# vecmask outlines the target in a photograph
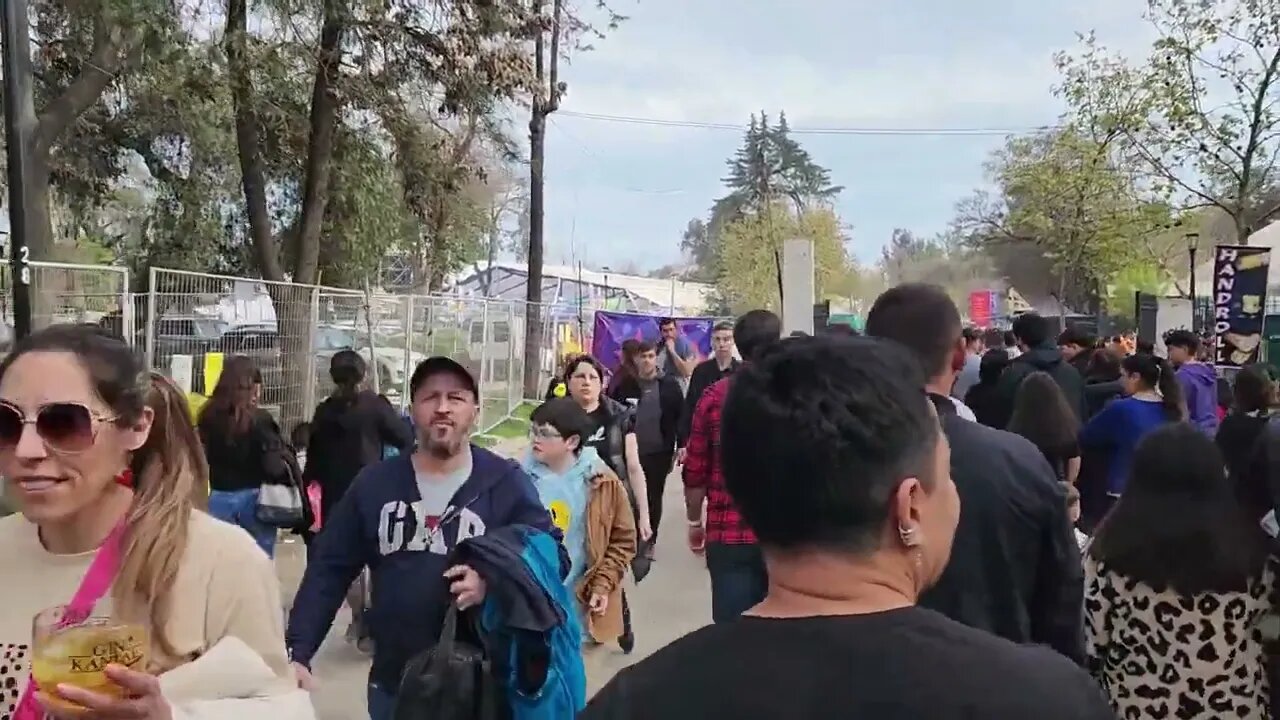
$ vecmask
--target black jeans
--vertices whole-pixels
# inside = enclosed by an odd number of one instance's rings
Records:
[[[706,549],[707,566],[711,579],[713,622],[718,623],[730,622],[763,600],[767,592],[768,580],[766,568],[758,544],[734,544],[708,543]]]
[[[651,528],[653,532],[653,536],[648,545],[656,544],[663,507],[663,498],[667,477],[671,472],[673,464],[674,454],[669,452],[642,453],[639,458],[645,477],[647,489],[647,498],[650,511]]]

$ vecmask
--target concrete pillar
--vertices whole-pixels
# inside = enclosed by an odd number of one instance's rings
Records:
[[[806,238],[794,238],[785,241],[783,248],[783,295],[782,318],[784,336],[796,331],[800,331],[810,334],[814,333],[813,320],[813,306],[815,302],[815,272],[813,242]]]

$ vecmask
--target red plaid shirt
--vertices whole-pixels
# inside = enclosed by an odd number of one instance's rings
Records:
[[[757,542],[753,532],[746,524],[725,487],[720,456],[721,413],[732,377],[725,377],[707,388],[697,404],[686,449],[687,454],[683,472],[683,481],[686,488],[702,488],[708,493],[706,537],[707,543],[735,544],[753,544]]]

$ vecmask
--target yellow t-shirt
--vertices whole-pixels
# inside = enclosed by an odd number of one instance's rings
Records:
[[[149,671],[159,674],[200,656],[224,637],[237,637],[258,653],[281,679],[292,679],[284,638],[283,607],[274,565],[244,530],[193,510],[189,543],[173,586],[172,609],[167,635],[181,657],[160,657],[153,641],[148,656]],[[36,527],[19,513],[0,519],[0,577],[10,582],[0,598],[0,717],[10,717],[27,682],[31,655],[32,618],[44,609],[70,601],[94,556],[93,552],[75,555],[53,555],[39,542]],[[100,600],[94,614],[111,615],[110,596]]]

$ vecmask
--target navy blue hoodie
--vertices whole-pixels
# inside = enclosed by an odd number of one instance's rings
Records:
[[[456,493],[442,519],[441,542],[427,545],[428,531],[414,508],[421,500],[410,455],[395,457],[364,468],[335,508],[311,547],[307,567],[290,615],[286,638],[293,660],[309,667],[350,587],[365,566],[370,567],[372,603],[365,617],[375,649],[370,679],[387,693],[396,693],[405,663],[414,655],[435,644],[451,599],[443,574],[449,566],[449,555],[458,542],[500,527],[525,524],[560,537],[530,478],[516,463],[472,445],[472,474]]]

